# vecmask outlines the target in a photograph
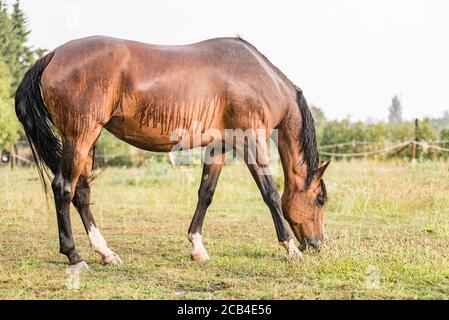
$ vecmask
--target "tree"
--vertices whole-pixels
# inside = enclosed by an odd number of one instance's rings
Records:
[[[440,132],[442,130],[446,128],[449,128],[449,111],[447,110],[443,112],[443,116],[440,118],[436,118],[430,119],[430,125],[436,132]]]
[[[10,17],[13,31],[15,36],[15,42],[14,40],[15,47],[14,51],[16,55],[15,59],[14,70],[12,71],[13,81],[12,85],[14,90],[16,89],[25,73],[31,66],[35,62],[36,58],[36,51],[32,50],[27,44],[28,36],[31,31],[27,29],[26,24],[27,24],[27,20],[23,12],[20,8],[20,4],[19,0],[17,0],[13,6],[13,10]]]
[[[7,67],[12,78],[10,89],[10,96],[14,95],[16,89],[23,77],[26,71],[35,61],[37,57],[43,53],[42,49],[33,49],[27,45],[28,36],[30,32],[27,28],[27,20],[23,12],[20,7],[20,1],[18,0],[13,4],[11,14],[8,13],[6,2],[0,0],[0,55]]]
[[[15,143],[19,137],[20,128],[14,111],[13,97],[18,86],[26,71],[35,61],[40,56],[44,54],[44,50],[31,48],[27,43],[28,37],[30,32],[27,26],[27,20],[23,12],[20,7],[20,1],[16,0],[12,6],[8,6],[6,1],[0,0],[0,147],[7,148],[8,144]]]
[[[17,41],[14,35],[12,23],[7,10],[7,6],[4,2],[0,1],[0,56],[7,67],[9,72],[10,77],[12,75],[15,63],[15,48],[17,48]],[[10,95],[12,95],[13,89],[11,80],[10,87]]]
[[[326,122],[326,118],[323,111],[318,107],[313,105],[310,108],[310,110],[314,119],[316,126],[320,126],[324,124]]]
[[[441,146],[445,148],[449,148],[449,128],[445,128],[440,131],[440,139],[442,143]]]
[[[13,104],[13,100],[10,95],[10,90],[11,86],[12,78],[6,65],[0,57],[0,149],[4,148],[8,148],[9,145],[17,140],[19,127],[18,122],[15,115]]]
[[[396,94],[392,99],[392,103],[390,107],[389,108],[389,117],[388,115],[389,124],[398,124],[402,122],[402,108],[401,103]]]
[[[320,145],[321,141],[323,134],[323,129],[326,122],[326,118],[323,111],[318,107],[317,107],[313,105],[311,107],[310,105],[310,110],[314,119],[317,135],[317,140]]]

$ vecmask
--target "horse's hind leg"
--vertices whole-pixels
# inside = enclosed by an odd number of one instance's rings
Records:
[[[56,174],[52,182],[52,187],[54,195],[57,214],[60,248],[60,252],[67,256],[71,265],[75,265],[78,267],[87,267],[87,266],[76,250],[71,228],[70,213],[70,204],[73,197],[78,179],[84,167],[91,146],[88,142],[77,140],[73,141],[65,140],[63,144],[63,152],[59,170]]]
[[[92,176],[94,156],[94,146],[90,150],[83,169],[77,183],[73,199],[73,204],[79,213],[86,231],[88,235],[91,246],[94,250],[101,255],[103,264],[121,264],[122,260],[108,247],[106,242],[96,225],[94,218],[90,209],[90,183]]]
[[[208,260],[209,257],[202,243],[202,226],[207,209],[212,201],[216,186],[223,166],[226,159],[227,153],[219,152],[213,149],[213,146],[208,146],[206,150],[205,164],[204,162],[200,187],[198,191],[198,200],[195,212],[188,231],[188,238],[192,244],[193,250],[191,254],[191,258],[196,261],[201,261]]]

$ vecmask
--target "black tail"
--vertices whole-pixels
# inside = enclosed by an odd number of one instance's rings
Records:
[[[307,177],[306,186],[308,187],[311,182],[316,169],[318,169],[319,163],[319,156],[317,147],[316,134],[315,123],[311,112],[308,107],[307,102],[301,90],[297,87],[295,87],[297,92],[297,101],[300,111],[302,118],[302,123],[301,138],[303,145],[303,155],[304,153],[303,161],[305,161],[307,165]]]
[[[58,168],[62,154],[62,145],[55,128],[54,124],[42,98],[40,84],[41,75],[53,56],[54,52],[51,52],[37,61],[26,73],[15,94],[15,107],[17,117],[23,126],[28,140],[30,144],[37,167],[40,176],[45,189],[47,192],[47,185],[44,173],[49,174],[48,167],[54,175]]]

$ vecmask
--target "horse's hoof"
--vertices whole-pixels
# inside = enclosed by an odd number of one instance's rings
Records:
[[[206,251],[193,251],[191,255],[191,259],[195,261],[204,261],[209,260],[209,257]]]
[[[304,260],[304,259],[301,253],[298,249],[294,248],[297,250],[293,250],[286,255],[286,259],[289,261],[300,261]]]
[[[290,239],[290,240],[282,242],[281,243],[287,251],[286,258],[289,261],[299,261],[303,260],[303,257],[300,250],[296,247],[293,239]]]
[[[84,261],[80,261],[82,262],[76,263],[78,264],[68,265],[68,269],[73,270],[89,270],[89,268],[86,262]]]
[[[123,263],[123,262],[120,257],[116,254],[115,253],[103,259],[103,263],[104,265],[108,264],[117,265],[122,265]]]

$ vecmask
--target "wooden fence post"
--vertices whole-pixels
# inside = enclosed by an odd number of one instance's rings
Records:
[[[8,160],[10,160],[10,164],[11,170],[14,170],[16,165],[15,149],[13,144],[11,144],[10,147],[10,157],[9,155],[10,159]]]
[[[419,126],[418,119],[415,119],[415,125],[414,132],[415,136],[412,145],[412,164],[415,164],[416,162],[417,149],[418,145],[414,142],[419,142]]]
[[[413,140],[411,147],[412,151],[412,164],[415,164],[416,162],[416,145]]]

